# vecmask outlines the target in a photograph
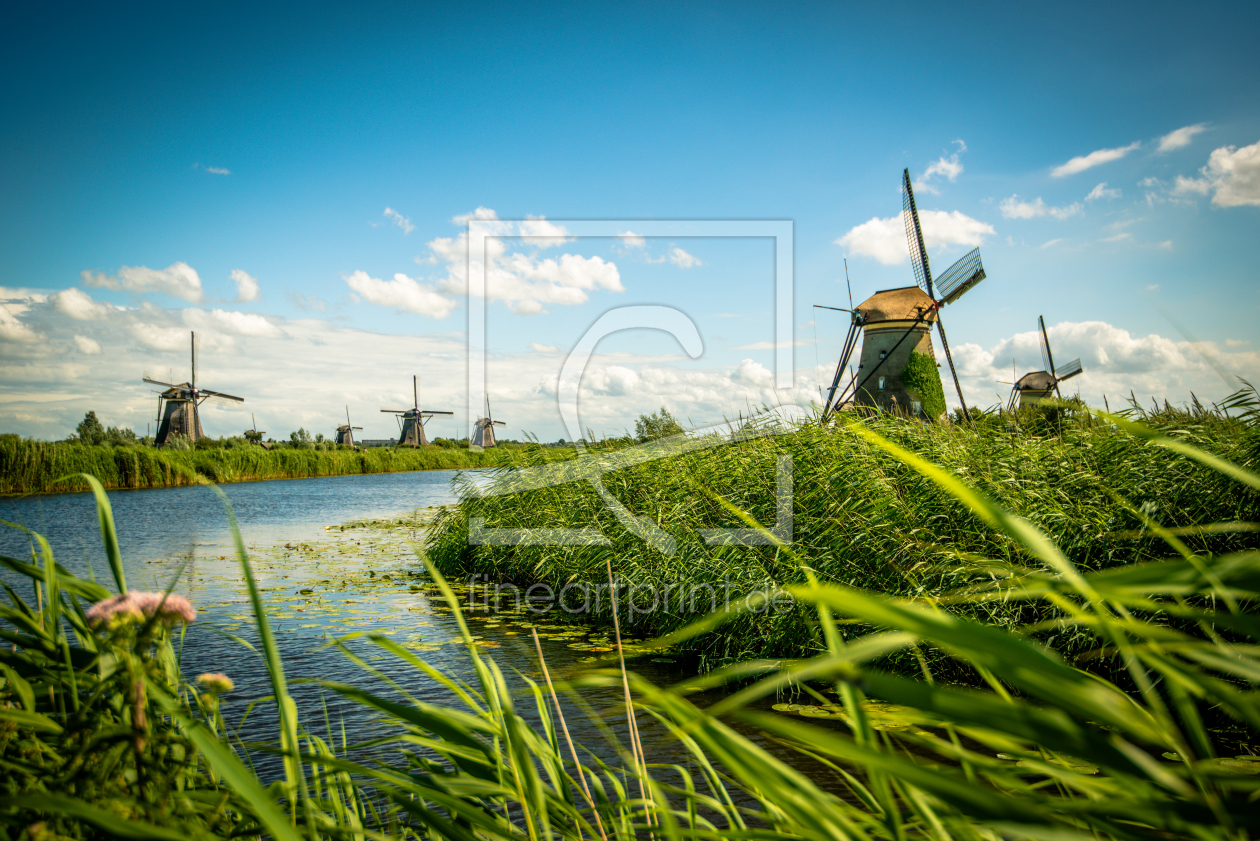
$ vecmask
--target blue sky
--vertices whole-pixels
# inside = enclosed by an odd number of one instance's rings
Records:
[[[901,168],[913,174],[936,271],[978,243],[990,277],[944,313],[970,402],[994,404],[1011,372],[1039,368],[1032,328],[1044,314],[1059,358],[1082,357],[1087,373],[1072,381],[1091,402],[1133,389],[1141,397],[1219,397],[1229,391],[1203,354],[1232,374],[1260,379],[1260,288],[1253,251],[1260,234],[1260,9],[1254,4],[1077,4],[1044,9],[1002,4],[940,7],[704,4],[432,7],[378,4],[365,11],[333,6],[83,9],[72,15],[29,6],[13,14],[0,58],[9,88],[0,151],[6,187],[0,194],[0,430],[59,438],[90,408],[109,422],[143,430],[156,405],[140,371],[187,368],[186,330],[203,332],[203,383],[248,398],[245,406],[208,408],[202,419],[211,435],[238,433],[251,410],[271,435],[303,426],[329,432],[347,403],[370,437],[391,433],[378,407],[400,402],[417,370],[438,409],[464,405],[463,337],[467,324],[452,254],[467,213],[507,220],[660,219],[789,219],[794,223],[796,386],[789,394],[770,387],[773,260],[767,241],[571,239],[511,242],[500,264],[507,285],[488,302],[489,387],[510,435],[562,436],[553,385],[565,353],[606,308],[638,303],[671,304],[691,315],[705,338],[705,354],[689,360],[672,339],[648,331],[609,337],[585,383],[583,412],[597,431],[615,431],[660,404],[702,422],[770,401],[806,402],[828,376],[847,324],[809,305],[843,305],[846,256],[856,298],[913,281],[896,233]],[[463,414],[437,423],[436,434],[463,434]],[[1195,348],[1161,312],[1171,312],[1199,343]]]

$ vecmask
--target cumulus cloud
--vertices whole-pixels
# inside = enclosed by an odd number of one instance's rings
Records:
[[[415,227],[413,223],[399,212],[394,210],[390,207],[386,207],[382,215],[391,220],[399,227],[403,230],[405,235],[411,233]]]
[[[237,290],[236,301],[241,302],[250,302],[259,299],[260,289],[257,279],[241,269],[235,269],[230,272],[230,279],[236,284]]]
[[[79,289],[73,287],[51,294],[49,298],[56,310],[74,320],[85,321],[100,320],[119,310],[111,304],[95,301],[91,296]]]
[[[668,258],[670,262],[682,268],[689,268],[704,265],[702,261],[679,247],[675,246],[670,249],[668,254]]]
[[[550,248],[575,240],[564,227],[551,222],[540,216],[527,216],[526,219],[517,223],[518,234],[529,245],[540,248]]]
[[[203,331],[213,331],[234,335],[258,337],[278,338],[285,335],[284,331],[272,323],[264,316],[254,313],[245,313],[220,309],[206,310],[189,308],[183,311],[183,320],[190,328]]]
[[[1062,177],[1078,173],[1100,165],[1120,159],[1141,146],[1140,142],[1135,142],[1127,146],[1108,149],[1100,149],[1083,156],[1078,156],[1055,168],[1051,172],[1052,177]]]
[[[0,303],[0,341],[22,344],[28,344],[40,341],[43,337],[20,319],[11,310],[8,304]]]
[[[908,261],[909,254],[902,215],[884,219],[874,218],[855,227],[834,242],[854,254],[869,256],[886,265],[895,265]],[[984,238],[995,234],[991,225],[972,218],[958,211],[919,210],[919,215],[926,245],[929,249],[937,246],[960,245],[975,247],[983,244]]]
[[[101,346],[96,340],[75,334],[73,341],[79,352],[85,355],[99,355],[101,352]]]
[[[1101,182],[1093,188],[1089,194],[1084,198],[1087,203],[1105,198],[1110,199],[1119,198],[1122,191],[1118,188],[1107,188],[1107,182]]]
[[[1206,130],[1207,124],[1202,123],[1183,127],[1166,134],[1158,140],[1158,152],[1164,153],[1184,147],[1190,144],[1194,136]]]
[[[177,262],[164,269],[150,269],[144,266],[135,267],[123,266],[115,276],[85,270],[80,273],[83,283],[88,286],[141,293],[150,292],[164,293],[194,303],[199,303],[203,297],[201,281],[196,271],[185,262]]]
[[[1199,178],[1177,177],[1171,192],[1175,195],[1197,194],[1202,196],[1212,192],[1212,204],[1222,207],[1231,207],[1247,205],[1260,206],[1260,142],[1241,148],[1231,146],[1218,148],[1212,152],[1207,165],[1201,168]]]
[[[1081,203],[1075,202],[1068,206],[1058,207],[1049,206],[1039,197],[1031,202],[1021,201],[1017,195],[1013,195],[1001,202],[999,206],[1003,217],[1010,219],[1029,219],[1049,215],[1058,219],[1065,219],[1080,213],[1083,208]]]
[[[370,277],[366,272],[359,270],[346,277],[346,284],[365,301],[381,306],[391,307],[400,312],[410,312],[436,318],[444,318],[454,310],[456,303],[427,284],[423,284],[403,273],[396,273],[393,279],[388,281]]]
[[[960,139],[954,141],[959,147],[957,151],[948,157],[942,156],[936,161],[930,164],[924,172],[914,184],[914,189],[937,194],[940,192],[929,182],[936,176],[942,176],[952,183],[965,170],[959,159],[960,154],[966,151],[966,144]]]
[[[646,247],[646,239],[642,236],[635,234],[629,230],[617,236],[621,246],[628,249],[633,248],[640,249]]]

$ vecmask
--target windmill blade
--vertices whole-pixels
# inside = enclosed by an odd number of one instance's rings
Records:
[[[490,421],[488,422],[492,425],[499,425],[506,426],[506,422],[500,421]]]
[[[424,416],[445,415],[453,415],[454,412],[448,411],[420,410],[420,414]]]
[[[383,408],[379,411],[383,413],[387,413],[404,414],[413,411],[412,409],[387,409]]]
[[[349,427],[353,430],[361,430],[364,428],[360,427]]]
[[[179,388],[179,386],[175,384],[157,380],[151,377],[146,374],[142,379],[143,382],[163,386],[170,388]]]
[[[942,304],[951,304],[987,277],[981,259],[979,248],[975,248],[958,260],[936,279],[935,288]]]
[[[917,284],[931,297],[935,298],[930,267],[925,246],[908,168],[903,170],[902,190],[903,194],[903,217],[911,260]]]
[[[1077,375],[1083,372],[1083,367],[1080,359],[1078,358],[1066,364],[1061,368],[1054,372],[1056,379],[1061,382]]]
[[[195,389],[197,374],[197,353],[199,342],[197,333],[194,330],[191,334],[191,378],[190,383]]]
[[[244,398],[210,390],[202,390],[198,393],[204,397],[213,397],[233,402],[244,403]]]
[[[1045,326],[1043,317],[1039,316],[1038,320],[1039,330],[1040,346],[1043,365],[1043,370],[1049,373],[1054,373],[1054,369],[1053,360],[1048,339],[1048,334]]]

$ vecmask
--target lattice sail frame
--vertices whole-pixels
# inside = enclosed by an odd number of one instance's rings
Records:
[[[1054,369],[1053,360],[1048,339],[1048,334],[1044,322],[1044,317],[1038,316],[1038,326],[1041,354],[1043,365],[1042,370],[1052,375],[1055,373]]]
[[[945,304],[952,303],[987,277],[978,247],[963,256],[936,278],[935,288],[940,301]]]
[[[908,170],[903,170],[902,194],[903,200],[903,219],[908,242],[912,265],[917,284],[931,297],[935,300],[930,267],[925,247]]]

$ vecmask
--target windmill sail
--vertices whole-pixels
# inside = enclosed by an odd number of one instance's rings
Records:
[[[1039,315],[1038,319],[1041,355],[1043,366],[1043,371],[1053,374],[1054,370],[1054,364],[1048,338],[1048,334],[1045,326],[1043,317]]]
[[[917,284],[930,296],[934,298],[931,272],[908,169],[903,170],[903,218],[909,246],[911,260]]]
[[[1081,360],[1078,358],[1066,364],[1054,372],[1056,379],[1061,382],[1082,373],[1083,369]]]
[[[935,286],[941,303],[946,304],[952,303],[987,277],[981,260],[979,248],[976,248],[959,259],[937,278]]]

